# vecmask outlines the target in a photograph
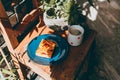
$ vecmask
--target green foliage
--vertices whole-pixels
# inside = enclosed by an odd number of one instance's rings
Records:
[[[82,15],[82,7],[75,1],[77,0],[42,0],[43,5],[40,7],[46,12],[47,18],[63,18],[67,21],[68,21],[69,24],[75,24],[79,23],[80,20]],[[93,0],[88,0],[88,1],[90,5],[95,6],[93,4]]]
[[[8,75],[4,77],[5,79],[6,80],[17,80],[18,78],[18,76],[16,74],[16,69],[10,69],[12,70],[0,68],[0,72],[3,74]],[[2,79],[0,78],[0,80],[4,80]]]
[[[74,6],[75,2],[74,0],[68,0],[64,2],[63,3],[63,4],[62,8],[65,13],[69,13],[72,7]]]

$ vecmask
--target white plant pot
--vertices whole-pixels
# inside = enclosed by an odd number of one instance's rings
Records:
[[[43,16],[45,25],[49,27],[52,26],[62,26],[60,27],[67,26],[68,25],[68,21],[64,21],[66,20],[63,18],[51,19],[47,18],[45,12]]]

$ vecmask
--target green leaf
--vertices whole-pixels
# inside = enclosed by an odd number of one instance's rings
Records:
[[[0,66],[4,60],[4,59],[3,57],[0,61]]]
[[[0,69],[0,70],[2,73],[14,76],[16,76],[13,71],[15,70],[11,71],[13,70],[4,69]]]
[[[66,12],[70,12],[71,8],[75,3],[75,1],[73,0],[68,0],[64,2],[63,5],[63,10]]]
[[[55,4],[55,0],[50,0],[49,5],[51,6]]]

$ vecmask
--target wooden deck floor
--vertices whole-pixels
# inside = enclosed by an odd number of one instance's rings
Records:
[[[85,74],[85,77],[84,75],[83,80],[85,80],[85,79],[87,75],[87,80],[120,80],[120,57],[119,59],[120,55],[120,13],[119,15],[120,11],[120,8],[118,8],[118,6],[120,7],[119,5],[120,5],[120,1],[118,0],[111,0],[112,4],[107,4],[109,3],[103,2],[99,3],[99,11],[97,17],[98,18],[94,21],[88,20],[88,22],[87,22],[90,26],[90,28],[95,29],[98,33],[96,39],[96,46],[94,51],[95,55],[92,56],[93,58],[90,64],[91,65],[89,74]],[[115,6],[114,7],[111,5],[115,4]]]
[[[91,60],[94,62],[90,63],[94,65],[94,66],[93,70],[91,67],[91,71],[89,77],[90,80],[120,80],[120,61],[119,63],[120,59],[120,13],[119,15],[120,11],[120,1],[118,0],[109,0],[111,1],[110,3],[104,2],[100,2],[99,4],[99,8],[97,18],[95,21],[88,20],[88,24],[90,25],[92,29],[95,29],[98,33],[96,39],[96,46],[94,51],[95,55],[95,56],[92,57],[95,59]]]

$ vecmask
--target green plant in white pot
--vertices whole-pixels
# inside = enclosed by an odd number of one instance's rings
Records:
[[[52,25],[62,26],[74,24],[78,24],[80,20],[80,18],[82,11],[79,4],[76,4],[78,3],[74,0],[42,0],[42,4],[41,7],[44,11],[44,21],[47,26],[54,26]]]

